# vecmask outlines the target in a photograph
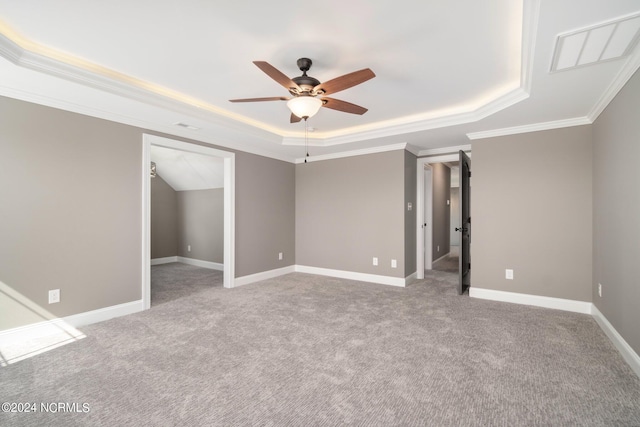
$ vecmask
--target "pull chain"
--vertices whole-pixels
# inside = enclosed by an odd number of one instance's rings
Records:
[[[306,117],[304,118],[305,124],[305,150],[306,152],[305,161],[303,162],[307,163],[307,158],[309,157],[308,144],[308,117]]]

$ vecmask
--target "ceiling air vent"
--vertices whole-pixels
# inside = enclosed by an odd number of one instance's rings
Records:
[[[174,124],[176,125],[187,129],[194,130],[198,130],[201,129],[195,126],[191,125],[190,125],[186,123],[180,122]]]
[[[620,58],[625,56],[632,52],[640,38],[640,12],[616,20],[564,34],[557,37],[551,72],[560,71]]]

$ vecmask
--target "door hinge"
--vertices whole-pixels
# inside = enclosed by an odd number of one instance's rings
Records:
[[[471,265],[469,262],[468,267],[469,271],[471,269]]]

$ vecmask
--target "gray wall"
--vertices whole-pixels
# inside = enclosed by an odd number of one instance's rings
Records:
[[[638,115],[640,108],[640,72],[636,73],[593,124],[594,160],[593,192],[594,196],[593,252],[593,286],[591,292],[595,305],[636,352],[640,355],[640,281],[637,267],[640,256],[640,174],[634,160],[640,158],[640,121]],[[602,283],[602,297],[598,296],[598,283]]]
[[[0,97],[0,201],[0,282],[57,316],[66,316],[141,299],[142,173],[142,129],[12,99]],[[236,277],[294,264],[295,202],[294,164],[236,151]],[[25,324],[23,317],[12,317],[4,305],[0,309],[0,330]],[[60,288],[62,301],[51,305],[47,303],[48,290]],[[211,145],[163,134],[155,134],[207,146]],[[285,261],[277,261],[278,250],[285,253]],[[0,305],[8,299],[3,293]]]
[[[389,152],[300,164],[296,165],[296,258],[299,265],[397,277],[405,277],[405,224],[405,158],[404,149]],[[379,266],[372,266],[372,257],[379,257]],[[397,259],[397,268],[391,269],[391,259]]]
[[[135,128],[32,104],[0,97],[0,281],[54,316],[70,315],[141,299],[141,200],[142,196],[141,175],[141,131]],[[8,311],[0,307],[0,330],[17,326]],[[61,289],[61,303],[48,305],[48,292],[52,289]]]
[[[405,223],[405,269],[404,273],[405,277],[410,275],[417,271],[416,258],[416,241],[417,237],[416,222],[417,221],[416,212],[417,178],[417,157],[408,151],[405,151],[404,159],[405,175],[405,205],[404,203],[405,217],[404,219]],[[408,211],[408,203],[411,203],[412,208]]]
[[[433,189],[433,218],[432,259],[435,260],[449,253],[450,249],[450,205],[447,204],[447,200],[450,200],[451,184],[451,169],[443,164],[437,163],[432,165]]]
[[[177,247],[178,256],[223,264],[224,260],[224,188],[215,189],[184,191],[177,191],[177,226],[178,230]],[[191,251],[187,250],[190,244]]]
[[[472,230],[471,235],[472,287],[585,301],[591,301],[592,207],[592,150],[590,126],[568,128],[486,139],[473,143],[471,205]],[[514,280],[505,280],[505,269],[514,269]]]
[[[295,168],[294,164],[246,153],[237,153],[236,160],[236,277],[243,276],[296,264],[295,251]],[[278,260],[278,252],[283,252],[283,261]]]
[[[177,199],[176,191],[163,180],[159,174],[156,177],[150,180],[150,210],[151,232],[150,240],[151,252],[151,259],[178,256]]]

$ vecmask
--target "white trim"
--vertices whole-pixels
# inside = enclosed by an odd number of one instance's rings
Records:
[[[470,140],[475,140],[501,136],[505,136],[533,132],[556,129],[577,126],[592,124],[592,120],[588,117],[579,117],[575,118],[553,121],[545,122],[492,130],[468,133],[467,136]]]
[[[148,104],[170,111],[188,115],[233,128],[243,128],[245,134],[258,134],[261,139],[271,140],[276,135],[282,145],[299,144],[303,137],[291,137],[289,132],[216,106],[201,100],[146,81],[122,74],[82,59],[69,56],[64,57],[57,51],[16,35],[8,36],[0,33],[0,55],[17,66],[60,78],[108,93]],[[533,61],[539,10],[539,0],[524,0],[520,70],[519,82],[513,82],[513,88],[489,100],[484,100],[482,105],[466,105],[458,109],[458,113],[435,111],[385,121],[366,126],[359,126],[326,133],[313,141],[326,147],[469,123],[476,122],[528,98],[531,84],[531,65]],[[87,106],[76,105],[74,111],[104,118],[98,111]],[[102,111],[108,115],[116,113]],[[151,128],[148,124],[142,128]]]
[[[0,366],[6,366],[79,340],[86,337],[85,333],[75,328],[134,313],[144,310],[144,305],[142,300],[126,303],[61,318],[56,318],[2,331],[0,331],[0,352],[2,352],[2,359],[0,359]]]
[[[400,144],[395,144],[383,146],[379,146],[370,148],[348,151],[328,154],[315,156],[304,157],[296,159],[294,163],[299,164],[306,162],[304,161],[313,162],[334,159],[350,157],[391,151],[404,150],[407,148],[407,143],[398,143]]]
[[[83,334],[75,329],[76,328],[135,313],[144,310],[142,300],[111,306],[86,312],[31,324],[2,331],[0,331],[0,344],[3,345],[12,343],[23,342],[33,339],[37,339],[61,333],[69,334],[69,338],[80,338]]]
[[[179,256],[175,258],[177,258],[177,262],[199,267],[216,270],[224,271],[224,264],[220,263],[201,260],[189,258]]]
[[[134,301],[120,304],[74,315],[64,317],[63,320],[74,327],[79,327],[108,320],[114,318],[123,316],[143,311],[142,300]]]
[[[222,157],[224,161],[224,237],[223,284],[226,289],[234,286],[235,268],[235,153],[214,148],[144,133],[142,141],[142,187],[143,191],[142,198],[143,211],[142,218],[142,299],[145,309],[150,308],[150,230],[151,226],[150,217],[150,177],[148,171],[151,145],[211,156]]]
[[[289,266],[248,275],[235,278],[234,287],[242,286],[256,282],[270,279],[291,273],[297,271],[294,265]]]
[[[295,265],[295,271],[297,272],[333,277],[368,282],[401,287],[406,287],[406,278],[401,278],[363,273],[314,267],[299,265]]]
[[[156,258],[150,260],[150,264],[151,266],[165,264],[178,262],[178,258],[177,256],[173,256],[171,257]]]
[[[143,133],[142,150],[142,163],[141,167],[142,175],[142,217],[141,222],[142,226],[141,275],[142,285],[141,293],[144,311],[150,309],[151,303],[151,259],[151,184],[149,168],[150,168],[151,156],[150,151],[151,143]]]
[[[449,256],[450,254],[450,252],[446,253],[448,254],[443,255],[437,259],[432,262],[435,263]]]
[[[607,88],[598,101],[593,107],[587,116],[592,122],[594,122],[624,86],[640,67],[640,49],[636,49],[635,53],[629,57],[622,68],[611,83]]]
[[[443,154],[454,154],[458,155],[458,152],[461,150],[466,152],[471,150],[471,144],[462,145],[447,147],[431,149],[427,149],[419,151],[417,155],[420,157],[440,155]]]
[[[586,314],[592,314],[592,303],[588,302],[549,297],[518,293],[486,289],[474,287],[469,287],[469,293],[470,297],[474,298],[505,302],[542,307]]]
[[[633,349],[616,330],[602,313],[598,309],[594,304],[592,308],[592,315],[603,331],[611,341],[634,372],[640,378],[640,357]]]

